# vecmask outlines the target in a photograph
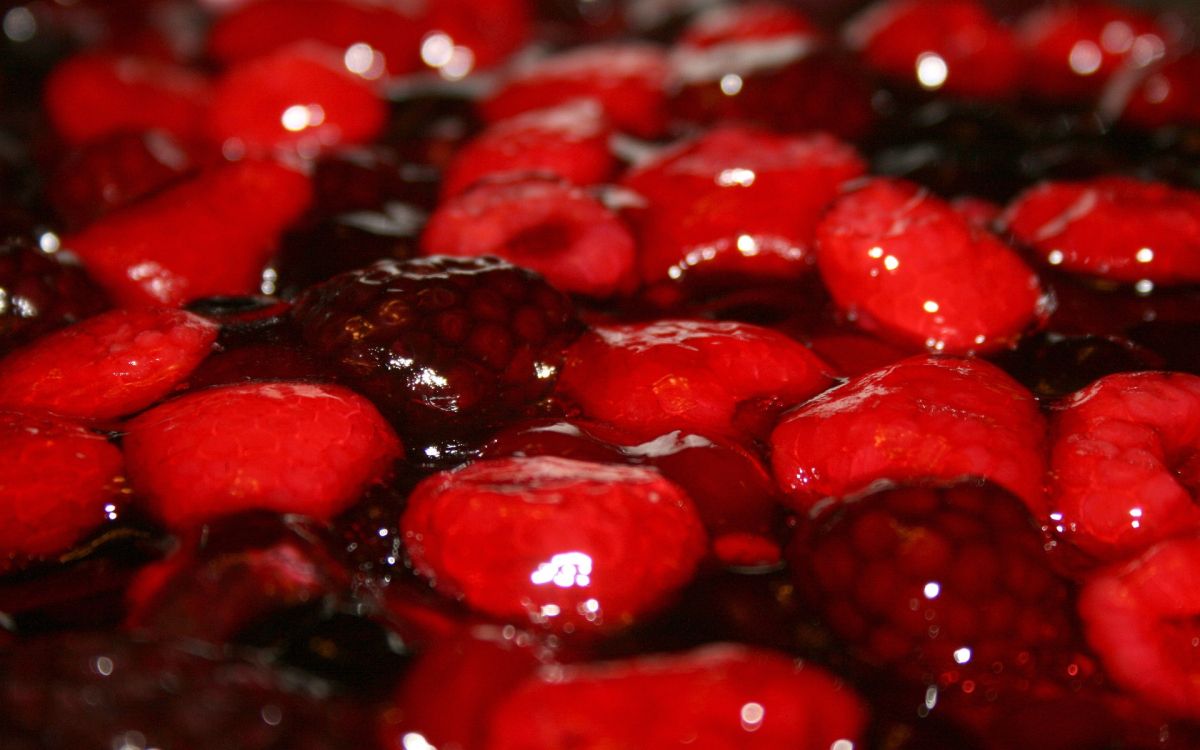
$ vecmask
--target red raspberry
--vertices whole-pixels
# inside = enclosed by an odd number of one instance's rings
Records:
[[[158,60],[101,53],[87,53],[72,57],[57,66],[46,83],[44,104],[54,129],[72,144],[76,145],[124,130],[141,131],[162,129],[186,142],[200,140],[211,93],[209,81],[199,74]]]
[[[209,136],[226,150],[233,149],[259,154],[277,147],[294,148],[304,156],[311,156],[321,149],[370,141],[381,131],[387,115],[386,106],[371,84],[346,69],[339,58],[324,47],[301,46],[283,49],[266,56],[234,65],[215,83],[208,123]]]
[[[1083,182],[1047,182],[1025,191],[1009,205],[1003,220],[1019,241],[1033,248],[1048,264],[1073,272],[1134,284],[1144,294],[1156,285],[1200,282],[1200,192],[1121,177],[1106,177]]]
[[[104,294],[79,266],[61,262],[56,258],[34,249],[23,241],[0,242],[0,294],[7,302],[0,310],[0,354],[56,329],[103,311],[109,306]]]
[[[620,462],[654,467],[688,494],[708,532],[714,556],[726,565],[743,566],[773,565],[779,561],[782,552],[774,533],[778,507],[778,494],[772,479],[758,458],[735,442],[675,431],[644,442],[605,425],[578,420],[566,421],[542,420],[515,425],[499,433],[481,450],[484,457],[547,455],[606,463]]]
[[[814,512],[830,499],[839,502],[881,480],[900,482],[928,479],[950,481],[963,477],[986,478],[1020,497],[1030,508],[1039,511],[1043,506],[1043,479],[1045,467],[1045,423],[1031,394],[995,366],[979,360],[935,357],[921,355],[859,377],[826,392],[785,415],[771,436],[774,473],[795,509]]]
[[[630,466],[594,463],[554,457],[487,459],[427,478],[411,494],[401,522],[404,543],[415,570],[443,594],[459,598],[471,608],[494,617],[542,625],[567,634],[581,629],[586,633],[625,627],[665,603],[666,599],[690,581],[705,551],[705,531],[692,503],[683,491],[654,471]]]
[[[814,665],[800,665],[786,654],[739,645],[716,644],[680,654],[640,656],[629,660],[563,667],[549,666],[525,681],[496,707],[490,723],[489,750],[548,750],[567,747],[592,748],[624,747],[665,748],[695,746],[714,750],[794,748],[798,750],[824,750],[856,746],[864,730],[866,711],[859,697],[835,678]]]
[[[985,4],[977,0],[882,0],[854,19],[844,31],[848,45],[861,53],[868,66],[896,82],[933,91],[943,91],[949,94],[993,99],[1012,96],[1021,82],[1022,62],[1014,33],[993,18]]]
[[[412,72],[418,68],[421,29],[402,3],[381,4],[351,0],[256,0],[242,4],[219,18],[208,37],[208,48],[213,57],[227,64],[234,64],[265,56],[300,41],[315,41],[339,50],[344,54],[347,68],[365,77],[379,78],[385,72],[396,75]]]
[[[310,181],[297,171],[271,162],[249,160],[222,165],[96,222],[76,234],[64,238],[63,245],[78,255],[92,274],[123,307],[178,306],[195,299],[217,295],[238,295],[258,290],[262,270],[282,229],[298,218],[310,201]]]
[[[320,532],[300,519],[261,514],[240,514],[194,529],[170,557],[142,568],[128,589],[125,599],[128,607],[124,627],[166,638],[225,644],[256,625],[291,608],[336,606],[336,595],[350,587],[346,572],[321,544]]]
[[[389,413],[409,440],[434,440],[503,423],[548,393],[555,383],[565,347],[574,339],[580,327],[569,300],[532,273],[493,258],[428,258],[405,261],[382,260],[364,269],[345,273],[307,291],[292,310],[310,349],[329,357],[345,376]]]
[[[1160,543],[1150,548],[1139,557],[1122,566],[1099,572],[1084,585],[1079,598],[1079,610],[1089,642],[1100,656],[1106,669],[1116,683],[1138,699],[1173,715],[1193,720],[1200,719],[1200,666],[1196,654],[1196,619],[1200,614],[1200,539],[1190,536]]]
[[[875,116],[870,103],[870,91],[862,75],[835,51],[817,27],[791,6],[761,1],[744,4],[718,5],[696,15],[683,32],[671,53],[674,87],[672,111],[683,119],[706,123],[737,121],[760,124],[788,132],[827,130],[849,139],[864,136]]]
[[[1176,58],[1143,72],[1131,90],[1111,91],[1119,96],[1120,118],[1123,122],[1149,129],[1173,125],[1200,125],[1200,53],[1193,52]],[[1118,79],[1113,82],[1113,89],[1129,83]]]
[[[173,529],[181,529],[215,517],[258,508],[328,519],[354,502],[363,489],[386,475],[403,450],[398,439],[371,404],[353,392],[339,386],[286,382],[224,386],[191,393],[149,410],[128,423],[124,446],[131,484],[153,514]]]
[[[70,226],[78,227],[147,196],[188,175],[193,169],[191,158],[172,138],[162,132],[138,133],[123,131],[88,142],[67,156],[56,169],[47,186],[48,198],[57,212]]]
[[[609,147],[611,129],[598,103],[591,99],[580,99],[547,109],[533,110],[493,124],[457,151],[446,169],[442,185],[442,196],[457,196],[482,178],[526,173],[551,174],[577,185],[585,186],[603,182],[615,171],[616,159]]]
[[[1171,35],[1152,18],[1139,12],[1106,2],[1099,1],[1080,4],[1047,4],[1036,8],[1022,17],[1016,31],[1026,64],[1026,86],[1036,95],[1051,100],[1094,100],[1114,73],[1124,65],[1143,66],[1162,56]]]
[[[839,308],[860,326],[904,343],[947,353],[965,353],[998,348],[1016,340],[1048,306],[1035,273],[1007,245],[916,184],[879,179],[838,200],[825,215],[816,231],[818,269]]]
[[[1182,373],[1141,372],[1107,375],[1064,401],[1054,413],[1051,424],[1051,494],[1048,511],[1042,520],[1055,528],[1064,539],[1096,558],[1111,560],[1130,556],[1165,538],[1200,531],[1200,511],[1192,495],[1200,485],[1200,465],[1196,461],[1200,444],[1200,377]]]
[[[219,327],[200,316],[172,308],[140,311],[113,310],[46,336],[0,360],[0,408],[49,412],[84,420],[106,420],[133,413],[156,402],[186,378],[211,351]]]
[[[118,482],[122,469],[121,452],[104,438],[70,422],[49,417],[36,417],[0,410],[0,536],[0,573],[13,559],[51,556],[65,551],[89,531],[101,525],[117,500]]]
[[[487,721],[490,710],[541,663],[532,639],[527,634],[493,626],[479,626],[439,640],[422,653],[408,670],[391,707],[382,713],[378,726],[381,747],[391,750],[410,750],[416,742],[414,734],[436,747],[485,748]]]
[[[662,134],[667,126],[666,87],[669,71],[666,53],[658,47],[643,43],[612,43],[578,48],[514,67],[503,79],[498,88],[480,107],[487,122],[504,120],[525,112],[543,109],[581,98],[595,98],[615,128],[641,137],[652,138]]]
[[[584,414],[649,439],[680,428],[705,434],[747,437],[762,430],[761,418],[818,393],[832,383],[828,366],[801,344],[776,331],[744,323],[670,320],[642,324],[598,326],[569,348],[558,390],[581,407]]]
[[[837,195],[843,182],[863,174],[866,165],[852,147],[826,135],[782,136],[743,126],[724,126],[667,151],[630,171],[622,182],[645,200],[628,213],[637,230],[640,244],[639,269],[647,283],[697,273],[709,278],[731,273],[773,278],[805,274],[811,266],[814,234],[820,214]]]
[[[604,298],[620,291],[630,291],[634,284],[635,241],[623,221],[583,190],[563,182],[533,177],[500,181],[479,183],[469,190],[442,203],[430,218],[421,240],[422,254],[473,257],[493,255],[537,272],[559,290]]]
[[[955,711],[989,705],[1014,707],[1029,702],[1038,683],[1043,693],[1054,683],[1065,694],[1069,675],[1066,669],[1075,644],[1069,588],[1050,568],[1041,533],[1021,503],[1005,491],[980,483],[883,489],[844,505],[808,533],[798,537],[790,552],[796,584],[809,593],[827,624],[856,657],[886,670],[923,692],[930,685],[938,690],[938,709]]]

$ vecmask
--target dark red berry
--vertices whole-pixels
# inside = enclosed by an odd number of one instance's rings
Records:
[[[26,241],[7,241],[0,244],[0,353],[30,341],[41,335],[99,313],[108,307],[106,296],[80,267],[34,249]]]
[[[404,434],[419,440],[482,428],[509,419],[549,392],[557,378],[566,346],[578,334],[579,324],[569,300],[533,273],[493,258],[463,258],[432,257],[405,261],[383,260],[361,270],[345,273],[307,291],[298,299],[293,313],[310,348],[329,358],[345,377],[384,408]]]

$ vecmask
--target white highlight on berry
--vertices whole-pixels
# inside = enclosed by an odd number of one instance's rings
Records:
[[[753,185],[756,179],[756,173],[752,170],[744,168],[732,168],[721,171],[718,176],[716,181],[719,186],[726,187],[736,186],[747,187]]]
[[[1068,58],[1069,65],[1075,73],[1081,76],[1089,76],[1095,74],[1101,66],[1103,58],[1102,50],[1093,42],[1089,40],[1078,40],[1070,51]]]
[[[722,93],[728,96],[734,96],[740,93],[744,84],[742,77],[736,74],[731,73],[723,76],[720,80],[719,85]]]
[[[1152,262],[1155,256],[1154,250],[1148,247],[1144,247],[1135,252],[1135,259],[1140,263],[1148,263]]]
[[[569,588],[573,586],[585,587],[589,585],[593,566],[592,558],[585,553],[577,551],[554,554],[549,561],[540,563],[537,568],[530,576],[531,582],[536,585],[543,585],[551,583],[561,588]]]
[[[1060,265],[1065,259],[1064,253],[1060,250],[1051,250],[1047,255],[1047,262],[1052,265]]]
[[[346,50],[343,57],[343,63],[347,70],[368,80],[375,80],[382,76],[385,69],[385,56],[364,41],[350,45]]]
[[[953,652],[953,658],[956,663],[961,665],[969,662],[972,657],[972,652],[970,648],[966,647],[960,647]]]
[[[926,598],[931,600],[937,598],[940,593],[940,584],[936,582],[927,582],[923,588],[923,594]]]
[[[948,77],[949,70],[946,61],[936,53],[929,50],[918,55],[916,62],[916,73],[917,79],[921,86],[928,90],[937,90],[944,85]]]
[[[742,729],[748,732],[753,732],[758,730],[762,725],[765,715],[765,708],[760,704],[756,702],[748,702],[741,707],[740,712],[740,719]]]
[[[317,127],[325,121],[325,113],[322,107],[316,104],[303,105],[297,104],[285,109],[281,116],[281,123],[285,129],[291,132],[299,132],[311,127]]]
[[[933,314],[939,312],[940,306],[936,301],[930,300],[926,300],[922,306],[923,310],[928,313]]]
[[[403,735],[401,739],[403,750],[437,750],[437,748],[433,745],[421,734],[414,732],[410,732]]]

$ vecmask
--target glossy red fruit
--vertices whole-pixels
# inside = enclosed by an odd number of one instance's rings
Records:
[[[72,227],[80,227],[112,211],[130,204],[187,176],[194,168],[192,158],[174,139],[162,132],[139,133],[122,131],[86,143],[67,156],[55,170],[47,187],[48,198],[59,215]]]
[[[131,485],[149,510],[171,529],[180,530],[212,518],[252,509],[264,509],[328,519],[354,502],[364,488],[384,477],[402,454],[401,442],[373,406],[362,397],[340,386],[285,382],[225,386],[190,393],[145,412],[128,423],[124,443]]]
[[[650,323],[600,326],[585,334],[568,350],[558,389],[562,395],[581,406],[584,415],[616,426],[649,439],[679,429],[720,436],[746,437],[760,432],[773,414],[820,392],[832,383],[829,367],[800,343],[774,330],[737,322],[667,320]]]
[[[90,277],[76,264],[63,262],[54,256],[40,251],[23,241],[0,242],[0,293],[8,302],[0,312],[0,354],[33,340],[42,335],[101,312],[109,306],[104,294]]]
[[[118,304],[124,307],[177,306],[207,296],[245,294],[257,291],[264,266],[282,229],[299,217],[309,203],[311,188],[307,176],[273,162],[249,160],[221,165],[125,209],[112,214],[63,240],[64,247],[73,251]]]
[[[993,99],[1011,97],[1022,83],[1023,62],[1014,33],[994,18],[981,0],[882,0],[864,11],[846,27],[845,34],[849,46],[859,52],[868,66],[888,78],[907,86],[954,95]]]
[[[1104,102],[1119,107],[1121,121],[1142,128],[1151,129],[1174,125],[1200,125],[1200,53],[1192,52],[1167,61],[1140,73],[1134,82],[1114,80]]]
[[[1098,572],[1081,589],[1078,608],[1088,639],[1115,683],[1140,700],[1171,714],[1193,720],[1200,718],[1200,663],[1196,659],[1197,619],[1200,614],[1200,539],[1190,536],[1161,542],[1124,565]]]
[[[1050,4],[1037,7],[1023,16],[1016,29],[1026,67],[1026,85],[1031,92],[1046,99],[1088,101],[1096,98],[1107,81],[1123,66],[1144,66],[1164,55],[1171,34],[1151,17],[1138,11],[1107,2],[1099,1],[1090,3]]]
[[[734,441],[705,437],[678,430],[644,441],[603,424],[578,420],[546,420],[515,424],[494,436],[481,450],[484,457],[548,455],[606,463],[618,462],[654,467],[688,494],[708,532],[713,556],[725,565],[749,567],[778,564],[782,553],[774,528],[778,520],[778,491],[760,459]]]
[[[871,90],[861,72],[834,47],[817,26],[791,5],[765,0],[740,4],[716,5],[694,15],[670,52],[673,77],[671,111],[679,119],[706,124],[736,122],[759,124],[786,132],[823,130],[847,139],[864,136],[875,118],[870,101]]]
[[[226,644],[261,622],[292,608],[336,606],[336,597],[350,586],[346,570],[330,555],[314,525],[300,518],[251,513],[228,517],[190,532],[170,556],[142,568],[127,590],[124,628],[164,638]]]
[[[153,404],[186,378],[212,350],[219,326],[195,314],[173,309],[150,309],[142,311],[114,310],[86,320],[42,338],[0,359],[0,408],[53,413],[82,420],[106,420],[130,414]]]
[[[995,701],[1011,707],[1028,701],[1035,682],[1055,683],[1065,692],[1068,674],[1055,670],[1073,648],[1072,603],[1066,583],[1051,570],[1040,530],[1021,502],[1005,491],[986,484],[967,482],[958,484],[890,488],[871,493],[841,507],[810,532],[798,536],[790,552],[797,586],[809,593],[826,622],[856,656],[922,688],[936,685],[939,703],[949,700]]]
[[[910,183],[875,179],[837,201],[817,226],[817,263],[823,279],[839,308],[862,328],[908,345],[924,346],[933,351],[958,354],[996,349],[1014,341],[1046,310],[1048,304],[1037,277],[1014,250],[920,186]]]
[[[851,689],[817,666],[801,664],[785,654],[741,645],[717,644],[679,654],[642,656],[621,661],[544,668],[526,681],[497,706],[491,720],[487,750],[549,750],[568,746],[593,750],[612,747],[707,748],[713,750],[794,748],[798,750],[821,750],[856,746],[864,730],[866,711],[860,699]]]
[[[1200,531],[1200,513],[1193,495],[1200,486],[1200,467],[1195,459],[1200,448],[1200,377],[1183,373],[1144,372],[1109,375],[1064,400],[1054,412],[1051,424],[1051,491],[1047,513],[1043,518],[1065,541],[1102,560],[1122,559],[1137,553],[1160,540]]]
[[[866,166],[852,146],[826,135],[780,136],[751,127],[727,125],[662,153],[630,171],[621,183],[641,197],[628,211],[639,238],[639,270],[644,281],[653,282],[696,274],[706,278],[748,275],[773,279],[780,275],[797,276],[811,269],[814,234],[821,212],[838,196],[842,183],[863,174]]]
[[[388,110],[373,84],[345,68],[339,56],[322,47],[298,46],[283,49],[266,56],[234,65],[215,82],[207,126],[210,138],[227,152],[261,154],[275,148],[291,148],[306,156],[341,145],[363,143],[371,140],[382,130]]]
[[[597,99],[614,128],[645,138],[657,137],[665,131],[667,123],[666,92],[669,69],[665,51],[651,44],[630,42],[581,47],[537,60],[518,64],[505,75],[496,91],[481,103],[482,113],[488,122],[497,122],[528,111],[544,109],[582,98]]]
[[[617,161],[608,144],[612,131],[598,102],[592,99],[580,99],[546,109],[530,111],[495,123],[457,150],[447,167],[442,182],[442,196],[457,196],[482,179],[533,173],[556,176],[576,185],[587,186],[604,182],[615,170]]]
[[[447,79],[457,80],[478,69],[494,67],[525,46],[533,34],[533,4],[526,0],[440,0],[426,5],[420,22],[425,30],[421,46],[421,61]]]
[[[705,551],[705,532],[691,500],[675,485],[650,469],[552,457],[487,459],[427,478],[411,494],[401,522],[404,543],[414,569],[442,593],[492,617],[538,625],[564,633],[609,631],[625,627],[666,603],[670,596],[690,581]]]
[[[420,655],[408,671],[391,705],[381,714],[378,729],[381,746],[390,750],[409,750],[421,740],[435,747],[484,748],[488,717],[492,708],[542,663],[537,644],[529,634],[510,628],[480,625],[438,640]]]
[[[14,559],[51,556],[65,551],[89,531],[103,524],[117,501],[122,464],[121,452],[103,437],[67,420],[0,411],[0,512],[0,572]]]
[[[319,42],[340,52],[348,69],[366,78],[379,78],[385,73],[398,75],[415,71],[419,65],[419,50],[422,31],[413,14],[401,3],[382,4],[349,0],[254,0],[240,5],[217,20],[208,36],[208,50],[215,58],[226,64],[234,64],[268,55],[302,41]]]
[[[1003,220],[1019,241],[1029,246],[1048,264],[1072,272],[1134,284],[1140,292],[1148,292],[1156,285],[1200,282],[1200,192],[1156,182],[1145,182],[1125,177],[1106,177],[1083,182],[1047,182],[1024,191],[1007,208]]]
[[[560,371],[564,348],[577,336],[580,326],[569,299],[533,273],[494,258],[458,258],[436,257],[405,261],[383,260],[365,268],[342,274],[306,291],[297,301],[292,313],[310,350],[329,358],[334,367],[389,414],[410,443],[478,432],[508,422],[550,391]]]
[[[441,203],[430,217],[421,240],[422,254],[466,257],[495,256],[537,272],[558,290],[603,298],[622,291],[630,291],[634,285],[635,240],[620,218],[582,189],[554,179],[526,177],[480,183],[465,192]]]
[[[771,436],[773,473],[796,510],[814,512],[866,489],[879,480],[898,482],[934,480],[953,481],[967,476],[988,479],[1018,496],[1035,512],[1043,507],[1043,479],[1045,468],[1045,423],[1031,394],[997,367],[980,360],[920,355],[856,378],[816,397],[785,415]]]
[[[89,52],[69,58],[54,69],[45,85],[44,104],[53,128],[71,144],[77,145],[121,131],[164,130],[184,141],[197,141],[202,134],[211,93],[209,81],[199,73],[158,60],[96,52]]]

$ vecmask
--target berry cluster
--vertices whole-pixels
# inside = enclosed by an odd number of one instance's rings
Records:
[[[526,750],[685,748],[788,750],[1183,750],[1200,747],[1200,24],[1185,2],[1152,11],[1107,1],[865,0],[677,3],[670,0],[237,0],[32,0],[0,16],[0,714],[0,750],[191,748]]]

